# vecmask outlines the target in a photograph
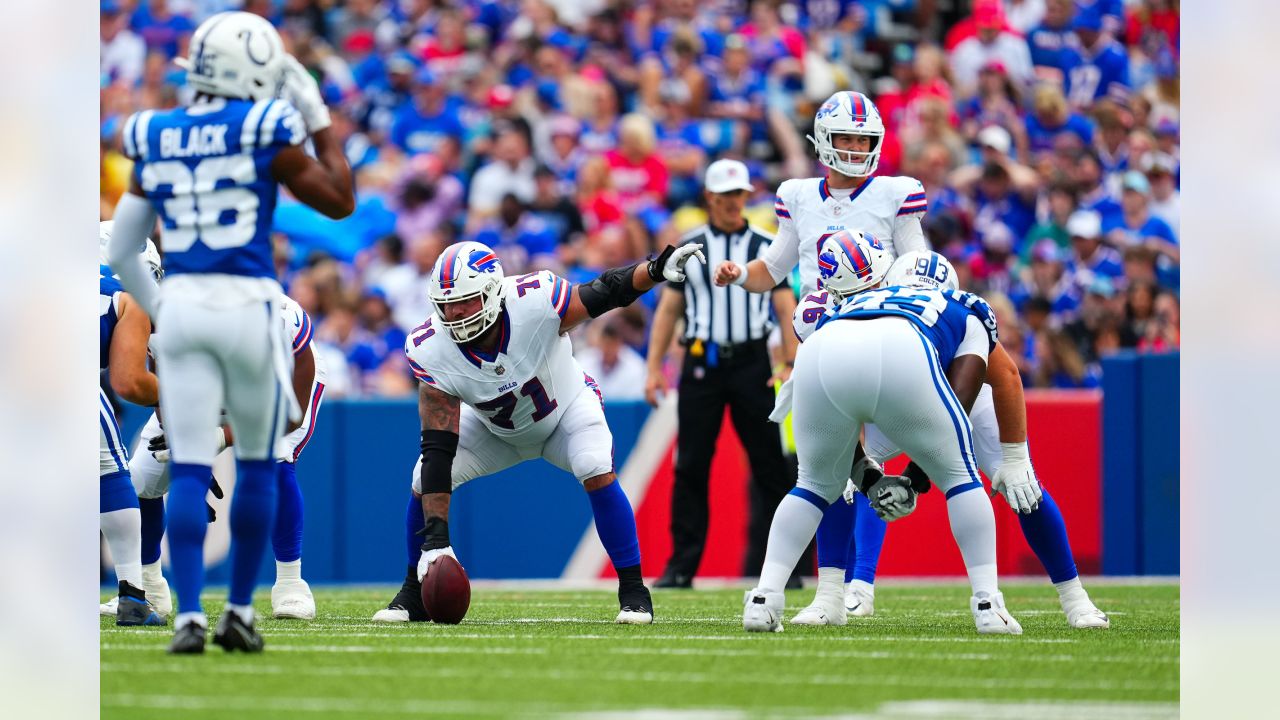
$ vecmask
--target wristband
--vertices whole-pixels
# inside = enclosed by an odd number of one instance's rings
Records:
[[[748,269],[740,263],[734,262],[733,264],[738,268],[739,272],[738,276],[734,280],[730,281],[732,285],[739,286],[745,285],[748,279]]]
[[[1025,461],[1029,462],[1029,450],[1027,441],[1015,443],[1001,443],[1002,458],[1004,462],[1012,462]]]

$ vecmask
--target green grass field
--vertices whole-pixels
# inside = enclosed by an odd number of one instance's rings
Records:
[[[742,590],[654,591],[657,621],[653,626],[613,626],[617,608],[614,592],[476,587],[468,617],[459,626],[374,624],[368,617],[393,594],[391,588],[317,589],[318,619],[312,622],[266,620],[260,624],[268,643],[263,655],[226,654],[212,643],[204,656],[173,657],[164,653],[172,628],[117,628],[109,617],[101,623],[101,701],[103,718],[195,718],[606,717],[682,717],[1035,718],[1176,718],[1179,692],[1179,588],[1174,584],[1090,584],[1091,596],[1113,618],[1110,631],[1075,631],[1067,628],[1053,591],[1045,584],[1004,583],[1007,605],[1025,628],[1022,637],[979,637],[969,615],[967,585],[885,584],[877,588],[876,615],[839,628],[788,627],[782,634],[749,635],[740,628]],[[788,618],[809,600],[812,590],[788,592]],[[204,607],[214,621],[222,605],[211,595]],[[269,614],[269,602],[261,592],[258,613]]]

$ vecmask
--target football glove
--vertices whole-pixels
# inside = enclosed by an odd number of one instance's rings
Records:
[[[456,556],[451,546],[447,547],[423,551],[420,556],[417,569],[418,579],[420,583],[429,571],[431,564],[435,562],[441,556],[447,555],[457,560]]]
[[[702,245],[698,243],[689,243],[673,249],[669,248],[651,263],[649,270],[650,277],[656,281],[660,279],[655,271],[661,274],[661,278],[669,282],[683,282],[686,277],[684,267],[692,257],[696,257],[705,265],[706,260],[702,250]]]
[[[1027,442],[1019,443],[1001,443],[1002,451],[1002,463],[992,478],[992,490],[1003,494],[1010,507],[1020,514],[1028,514],[1039,508],[1042,492],[1030,460]]]
[[[309,134],[313,135],[331,125],[330,113],[324,101],[317,81],[293,55],[286,55],[282,96],[298,110]]]
[[[843,494],[846,503],[853,504],[855,494],[864,488],[869,492],[872,486],[884,476],[883,468],[877,461],[868,455],[863,455],[853,466],[850,479]]]
[[[901,476],[885,475],[868,489],[867,496],[871,507],[881,519],[887,522],[905,517],[914,511],[916,503],[916,494],[911,488],[911,479]]]

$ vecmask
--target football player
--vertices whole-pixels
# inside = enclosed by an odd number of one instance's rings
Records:
[[[104,390],[100,387],[100,527],[110,550],[118,582],[118,604],[111,609],[118,625],[164,625],[164,619],[156,613],[145,596],[141,560],[141,522],[138,499],[131,481],[128,453],[124,445],[114,410]],[[120,284],[100,256],[100,373],[106,372],[113,391],[125,400],[142,405],[155,405],[158,401],[158,382],[147,366],[147,343],[152,329],[148,317]],[[147,238],[144,260],[153,272],[160,273],[160,257],[151,241]],[[105,243],[110,237],[112,223],[107,221],[100,225],[100,242]]]
[[[987,357],[997,343],[996,317],[984,300],[969,293],[918,288],[879,288],[892,263],[888,251],[873,236],[845,231],[825,240],[817,259],[825,289],[840,302],[819,320],[817,330],[801,345],[792,377],[794,400],[793,421],[799,465],[798,483],[776,510],[759,586],[746,594],[743,621],[746,631],[782,631],[783,585],[830,504],[841,494],[861,449],[858,440],[862,426],[874,422],[883,434],[917,461],[946,497],[949,522],[965,563],[973,593],[969,604],[979,634],[1022,634],[1021,626],[1006,610],[997,582],[994,514],[978,477],[968,413],[985,379]],[[859,473],[860,489],[874,508],[886,521],[902,517],[914,510],[916,493],[906,477]]]
[[[1022,382],[1016,365],[999,344],[989,354],[986,380],[969,415],[973,428],[977,464],[1016,512],[1026,541],[1038,557],[1059,594],[1060,604],[1071,628],[1109,628],[1109,617],[1095,606],[1081,584],[1061,513],[1049,492],[1041,488],[1032,468],[1027,444],[1026,413]],[[813,625],[845,625],[847,615],[868,616],[873,612],[874,586],[851,587],[862,581],[847,578],[849,555],[851,528],[833,529],[830,512],[818,529],[820,583],[813,603],[798,613],[791,623]],[[959,291],[954,269],[942,255],[918,250],[899,257],[888,272],[884,285]],[[868,457],[860,468],[861,473],[881,473],[880,464],[896,456],[900,450],[874,425],[866,425],[863,443]],[[823,314],[835,304],[826,293],[818,292],[805,297],[795,313],[794,331],[803,339],[812,333]],[[875,544],[873,553],[856,544],[857,563],[869,567],[873,578],[880,545]],[[928,476],[914,463],[907,467],[914,489],[921,493],[929,488]],[[855,500],[852,480],[844,496],[849,503]],[[850,580],[849,592],[844,595],[841,580]]]
[[[446,249],[431,272],[428,291],[436,312],[406,338],[406,355],[420,384],[421,456],[414,470],[406,527],[409,562],[403,586],[387,607],[374,614],[375,622],[429,621],[421,600],[421,580],[441,555],[454,556],[449,535],[450,492],[464,483],[539,456],[574,475],[588,494],[597,532],[619,577],[617,624],[649,624],[653,618],[651,597],[641,578],[640,552],[633,511],[614,473],[612,437],[605,420],[599,389],[574,358],[567,332],[588,319],[630,304],[662,280],[680,282],[691,256],[704,261],[699,243],[668,247],[652,261],[607,270],[591,282],[576,286],[546,270],[507,279],[493,249],[476,242],[461,242]]]
[[[156,321],[158,372],[165,389],[160,405],[172,458],[169,469],[172,480],[168,509],[171,562],[179,606],[170,653],[203,653],[207,623],[199,598],[204,575],[203,542],[207,520],[204,498],[210,487],[211,465],[219,449],[212,431],[224,407],[235,438],[237,486],[231,509],[231,566],[228,603],[213,637],[225,650],[261,651],[264,642],[255,627],[252,600],[257,574],[276,510],[276,447],[287,418],[299,421],[302,413],[290,383],[291,354],[278,329],[281,288],[275,277],[270,231],[281,182],[299,200],[331,218],[347,217],[354,208],[351,173],[317,84],[297,60],[287,54],[276,30],[264,18],[244,11],[214,14],[197,28],[190,41],[189,56],[180,61],[196,94],[192,104],[164,111],[144,110],[129,117],[121,132],[126,155],[135,161],[131,186],[118,203],[109,255],[125,286]],[[163,304],[157,304],[158,286],[142,272],[135,251],[158,217],[163,224],[164,265]],[[312,158],[302,146],[310,137],[316,157]]]
[[[799,263],[802,298],[816,291],[820,284],[818,255],[824,240],[845,229],[869,233],[880,241],[891,260],[902,253],[929,249],[921,224],[928,205],[923,185],[913,177],[875,175],[885,138],[885,127],[875,104],[860,92],[841,91],[834,94],[820,107],[815,117],[813,143],[820,163],[828,169],[826,177],[788,180],[779,186],[774,206],[779,225],[775,240],[761,257],[744,265],[725,261],[716,268],[716,284],[737,283],[752,292],[768,292]],[[860,551],[877,556],[887,528],[860,495],[852,506],[837,502],[827,511],[831,517],[818,532],[820,540],[833,533],[847,538],[851,526],[857,534]],[[847,600],[849,607],[871,608],[872,595],[862,592],[874,583],[874,566],[856,565]],[[819,542],[819,567],[828,559],[823,550],[835,547],[835,542]],[[832,569],[819,578],[844,585],[844,577],[836,581]]]
[[[271,593],[273,617],[310,620],[315,618],[315,601],[307,583],[301,578],[301,551],[303,528],[303,498],[296,474],[296,462],[312,436],[325,388],[326,375],[323,360],[310,348],[313,329],[309,315],[291,298],[283,296],[280,303],[282,330],[293,354],[292,386],[296,396],[310,398],[300,421],[290,421],[286,428],[287,434],[278,448],[276,459],[278,500],[271,541],[276,563],[276,580]],[[165,525],[163,497],[170,485],[169,462],[170,453],[159,416],[154,413],[143,428],[129,466],[142,511],[142,586],[159,615],[166,616],[173,610],[170,592],[161,570],[161,543]],[[232,442],[230,427],[222,426],[213,431],[217,445],[223,449]],[[116,599],[100,607],[103,614],[114,612]],[[215,496],[221,498],[221,490],[215,480],[211,482]]]

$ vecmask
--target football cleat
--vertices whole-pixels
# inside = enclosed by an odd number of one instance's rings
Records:
[[[417,568],[415,564],[409,566],[406,576],[401,588],[387,607],[376,612],[372,619],[376,622],[396,623],[429,621],[430,617],[422,603],[421,594],[421,584],[417,577]]]
[[[791,620],[791,624],[818,626],[825,625],[844,626],[847,622],[847,612],[843,599],[838,592],[834,594],[823,592],[817,594],[811,604],[803,609]]]
[[[651,624],[653,620],[653,606],[650,591],[642,584],[619,588],[619,598],[620,610],[615,620],[615,624]]]
[[[177,628],[167,652],[171,654],[200,654],[204,652],[206,640],[206,627],[198,622],[189,622]]]
[[[979,634],[1007,634],[1018,635],[1022,634],[1022,629],[1017,620],[1012,617],[1005,607],[1002,594],[998,592],[991,595],[982,597],[971,596],[971,609],[977,629]]]
[[[262,652],[265,643],[262,636],[257,632],[253,621],[245,622],[238,613],[228,609],[223,612],[214,634],[213,642],[228,652],[239,650],[250,653]]]
[[[300,579],[278,581],[273,586],[271,592],[273,618],[284,619],[314,620],[316,616],[316,608],[314,598],[306,581]]]
[[[100,603],[100,615],[112,617],[116,616],[119,597],[114,595],[111,599],[104,603]]]
[[[844,598],[844,604],[848,615],[855,617],[871,617],[874,613],[874,590],[868,590],[850,583]]]
[[[1070,627],[1077,629],[1109,629],[1109,617],[1094,605],[1089,599],[1085,598],[1084,600],[1075,602],[1068,605],[1064,603],[1063,611]]]
[[[116,612],[116,625],[121,626],[161,626],[166,624],[165,619],[158,615],[147,601],[144,592],[125,581],[120,581]]]
[[[749,632],[783,632],[782,617],[785,607],[785,596],[780,592],[764,593],[757,588],[747,591],[744,596],[743,628]]]

